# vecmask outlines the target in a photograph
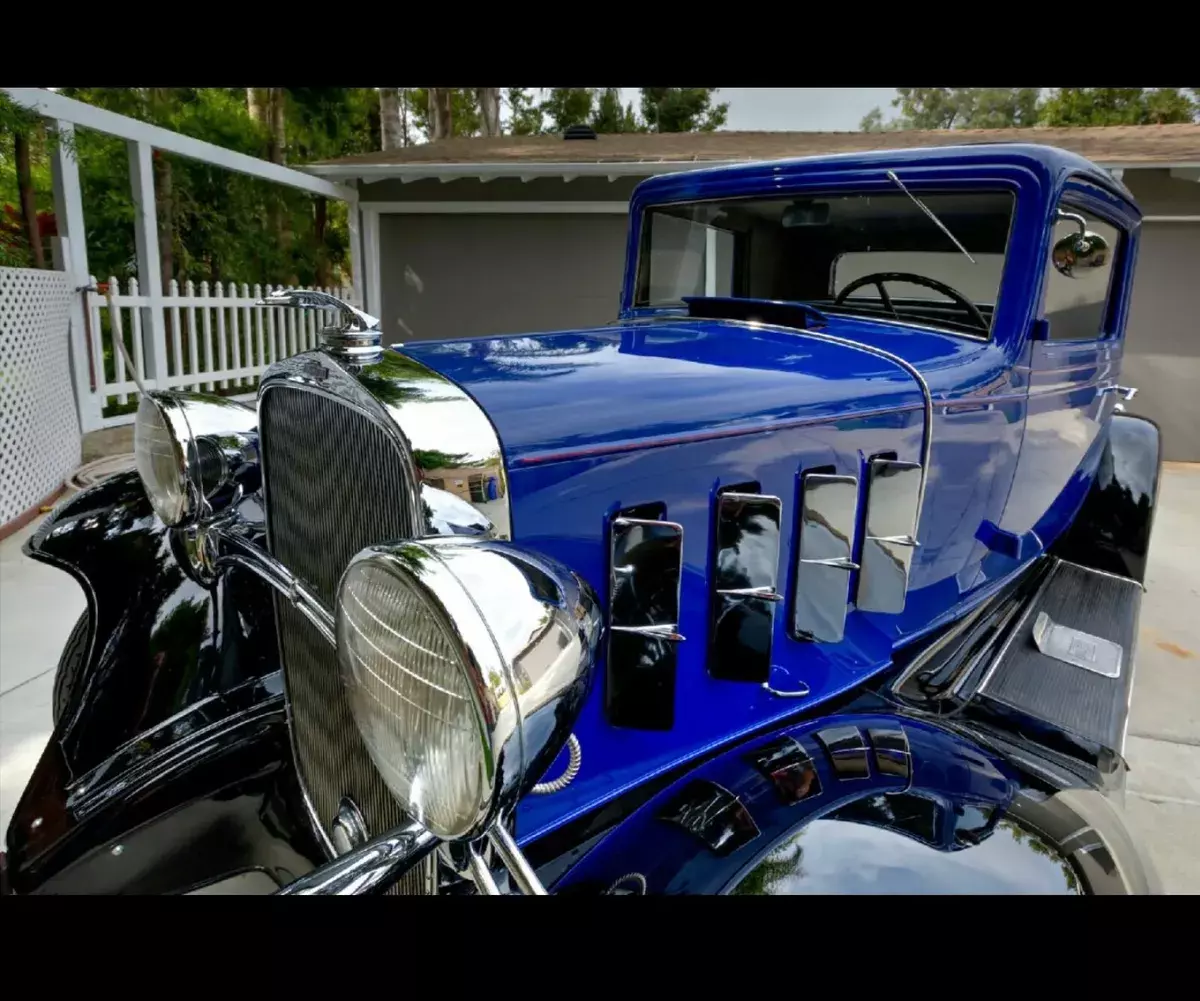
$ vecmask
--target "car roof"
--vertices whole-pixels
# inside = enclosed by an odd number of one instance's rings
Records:
[[[723,195],[742,178],[750,189],[758,186],[765,171],[786,174],[790,180],[802,180],[805,175],[847,173],[892,168],[1002,165],[1031,167],[1048,177],[1080,175],[1133,203],[1133,196],[1125,186],[1097,164],[1077,154],[1057,147],[1039,144],[983,142],[948,146],[882,150],[752,162],[659,175],[643,181],[635,190],[633,200],[639,204],[702,199],[711,184],[714,196],[720,188]]]

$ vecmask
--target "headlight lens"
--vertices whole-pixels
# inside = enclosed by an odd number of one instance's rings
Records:
[[[393,794],[411,815],[441,838],[457,838],[468,832],[478,819],[480,807],[490,799],[493,771],[487,728],[462,648],[444,614],[414,580],[386,561],[370,559],[352,564],[343,582],[336,616],[339,662],[351,707],[370,755]]]
[[[142,397],[137,413],[134,436],[136,467],[154,511],[167,526],[179,525],[187,513],[188,499],[185,461],[182,444],[171,428],[163,411],[150,396]]]

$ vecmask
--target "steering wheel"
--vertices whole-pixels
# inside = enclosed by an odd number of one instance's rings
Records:
[[[902,317],[897,313],[885,288],[885,283],[900,281],[925,287],[941,293],[963,308],[985,333],[990,331],[989,324],[980,311],[973,303],[959,292],[941,281],[913,273],[897,272],[880,272],[866,275],[851,282],[843,288],[834,301],[834,306],[840,306],[851,293],[867,285],[874,285],[878,290],[883,303],[896,319],[902,321]]]

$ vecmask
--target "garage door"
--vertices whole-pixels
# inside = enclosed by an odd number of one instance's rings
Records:
[[[1155,420],[1163,431],[1164,459],[1183,461],[1200,461],[1200,312],[1197,283],[1200,276],[1200,222],[1144,222],[1139,250],[1121,383],[1138,387],[1139,394],[1127,409]]]
[[[544,331],[602,324],[617,318],[628,218],[623,214],[465,215],[386,214],[380,217],[382,325],[386,336],[402,341]]]

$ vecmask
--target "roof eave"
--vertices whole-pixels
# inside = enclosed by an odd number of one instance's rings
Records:
[[[607,176],[610,180],[624,176],[643,177],[662,173],[754,162],[748,158],[714,160],[705,159],[567,163],[559,162],[355,164],[315,164],[302,168],[317,176],[328,178],[359,179],[366,183],[396,179],[407,182],[434,178],[448,180],[464,178],[491,179],[506,177],[528,179],[543,177],[560,177],[568,179],[584,176]]]
[[[523,180],[558,177],[568,180],[583,176],[603,176],[612,181],[619,177],[646,177],[660,174],[756,162],[751,156],[733,159],[705,159],[567,163],[559,162],[523,162],[343,164],[333,163],[310,165],[300,168],[316,176],[333,179],[360,180],[365,183],[387,180],[412,181],[434,179],[448,180],[463,179],[492,180],[498,178],[519,178]],[[1174,170],[1189,170],[1200,168],[1200,161],[1177,162],[1097,160],[1096,165],[1107,170],[1165,169]]]

